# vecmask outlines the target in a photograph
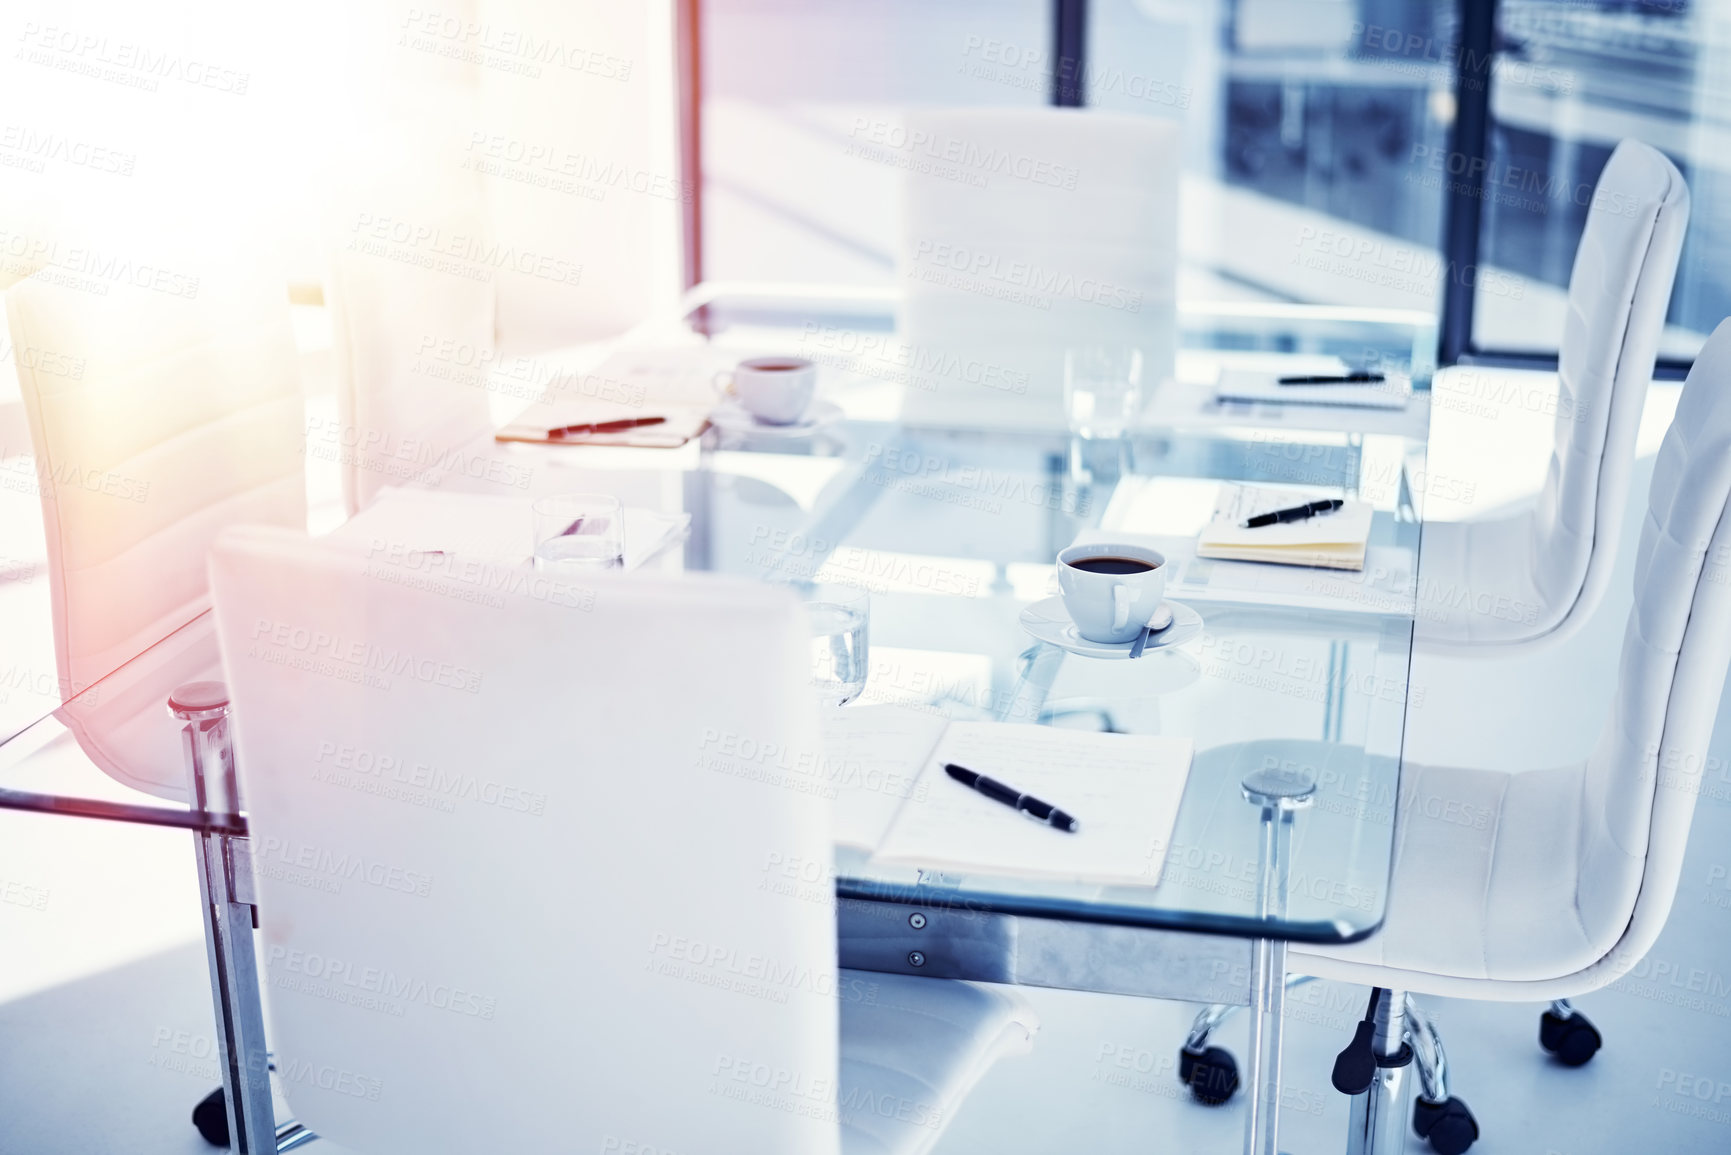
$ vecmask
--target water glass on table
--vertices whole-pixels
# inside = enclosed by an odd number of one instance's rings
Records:
[[[1065,406],[1070,432],[1085,438],[1119,438],[1134,423],[1141,410],[1142,353],[1134,346],[1086,345],[1066,349],[1064,387]]]
[[[811,633],[812,685],[821,703],[838,707],[857,698],[865,686],[869,667],[868,642],[869,596],[866,591],[843,586],[813,585],[801,589]]]
[[[534,568],[545,572],[567,575],[612,569],[622,569],[624,565],[623,509],[619,500],[611,495],[594,493],[567,493],[540,498],[533,503],[534,542]]]

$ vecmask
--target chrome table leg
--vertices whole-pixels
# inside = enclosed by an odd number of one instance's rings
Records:
[[[1278,1122],[1281,1091],[1282,1026],[1284,1016],[1286,941],[1267,938],[1253,941],[1251,956],[1251,1044],[1245,1143],[1245,1155],[1279,1155]],[[1285,916],[1294,812],[1309,805],[1315,790],[1315,774],[1306,768],[1271,766],[1250,772],[1242,781],[1244,799],[1261,808],[1261,868],[1258,884],[1258,916],[1265,921]]]
[[[1244,1149],[1247,1155],[1278,1155],[1278,1118],[1281,1089],[1282,1019],[1284,1012],[1284,971],[1286,944],[1280,940],[1261,939],[1254,942],[1252,947],[1249,1096]]]

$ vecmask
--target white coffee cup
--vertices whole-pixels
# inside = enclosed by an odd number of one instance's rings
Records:
[[[1162,603],[1167,582],[1164,555],[1147,547],[1118,542],[1102,542],[1071,546],[1058,554],[1059,579],[1065,606],[1081,638],[1097,643],[1119,644],[1131,641],[1148,625]]]
[[[729,373],[718,374],[715,384],[725,392],[730,392],[753,417],[766,424],[786,425],[798,422],[810,407],[816,383],[816,366],[809,360],[797,357],[766,356],[743,361]]]

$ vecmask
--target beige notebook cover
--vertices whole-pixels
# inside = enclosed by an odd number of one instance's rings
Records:
[[[1226,483],[1220,487],[1212,519],[1198,535],[1197,557],[1362,571],[1372,523],[1373,508],[1366,502],[1347,500],[1339,510],[1302,520],[1246,529],[1242,523],[1256,515],[1292,507],[1316,499],[1315,493]]]

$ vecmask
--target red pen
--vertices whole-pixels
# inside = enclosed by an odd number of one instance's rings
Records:
[[[548,438],[557,438],[580,434],[602,434],[620,432],[631,429],[665,423],[667,418],[660,416],[614,420],[605,422],[576,424],[548,430]]]

